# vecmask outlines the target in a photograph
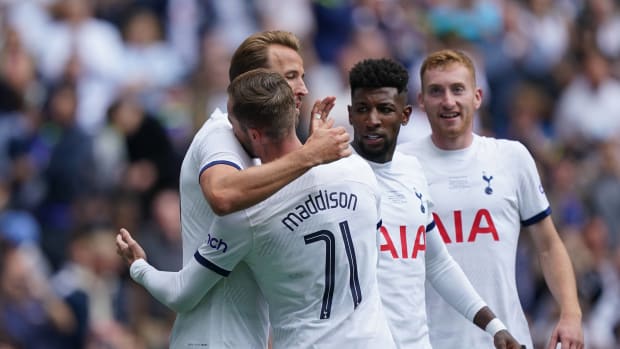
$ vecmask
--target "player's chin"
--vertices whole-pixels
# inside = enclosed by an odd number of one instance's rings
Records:
[[[365,142],[364,143],[362,147],[362,148],[365,154],[366,154],[373,157],[380,156],[384,155],[386,150],[384,144],[382,143],[378,144],[380,143],[373,142],[369,144]]]

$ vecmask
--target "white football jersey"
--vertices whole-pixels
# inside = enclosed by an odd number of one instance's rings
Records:
[[[377,231],[380,198],[375,177],[367,163],[356,154],[344,159],[314,168],[264,201],[246,210],[223,217],[209,233],[207,242],[201,246],[196,256],[197,261],[212,271],[224,276],[241,261],[245,261],[253,273],[269,305],[269,313],[273,334],[273,348],[393,348],[394,344],[381,305],[376,281],[377,258]]]
[[[381,200],[381,209],[382,225],[379,231],[380,248],[378,273],[379,289],[392,334],[399,348],[414,348],[425,349],[430,348],[426,315],[424,287],[425,276],[426,232],[432,225],[432,213],[429,208],[429,196],[426,180],[416,158],[395,151],[392,162],[382,163],[369,162],[377,178],[382,195]]]
[[[427,321],[425,295],[425,283],[428,279],[452,305],[456,307],[463,316],[471,321],[477,311],[486,305],[476,293],[461,270],[448,253],[433,220],[431,209],[432,205],[427,182],[419,162],[415,157],[403,154],[396,151],[391,162],[383,163],[369,162],[374,171],[382,193],[381,204],[382,225],[379,232],[380,248],[378,275],[379,289],[392,334],[399,349],[431,349]]]
[[[434,202],[433,212],[436,225],[450,253],[459,264],[478,292],[518,341],[529,348],[533,348],[527,321],[524,315],[517,292],[515,276],[516,251],[521,226],[538,222],[550,214],[550,208],[532,157],[523,145],[518,142],[475,136],[472,145],[465,149],[453,151],[443,151],[434,146],[429,136],[421,142],[400,145],[399,150],[416,156],[422,164]],[[493,348],[493,339],[457,313],[427,284],[427,305],[431,342],[434,349],[473,348]]]
[[[266,348],[268,336],[268,321],[267,306],[247,265],[240,263],[228,278],[220,280],[206,295],[198,305],[190,311],[178,314],[172,330],[170,348]],[[208,232],[215,222],[216,216],[204,196],[199,183],[200,174],[209,167],[218,164],[226,164],[241,170],[252,165],[252,161],[236,139],[226,114],[216,109],[195,136],[183,160],[180,177],[181,219],[183,247],[183,265],[193,258],[194,253],[207,237]]]

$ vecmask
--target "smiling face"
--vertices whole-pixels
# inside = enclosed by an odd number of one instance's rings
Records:
[[[442,149],[451,150],[464,148],[471,144],[473,137],[473,121],[476,111],[480,107],[482,99],[482,91],[476,87],[474,75],[472,71],[462,64],[458,63],[450,63],[446,65],[431,67],[422,74],[422,89],[418,97],[418,101],[427,115],[432,131],[432,139],[435,145]]]
[[[285,79],[293,91],[297,110],[300,110],[302,98],[308,94],[307,88],[303,79],[304,75],[303,61],[299,53],[292,48],[277,44],[268,46],[268,69],[274,72],[281,74]]]
[[[400,127],[408,122],[412,109],[411,105],[405,105],[405,92],[399,94],[396,87],[382,87],[380,88],[357,88],[352,93],[352,105],[348,107],[349,115],[349,121],[354,130],[353,147],[363,158],[374,162],[383,163],[392,160]]]

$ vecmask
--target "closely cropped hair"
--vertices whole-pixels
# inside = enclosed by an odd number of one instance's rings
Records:
[[[407,71],[402,64],[390,59],[367,59],[357,63],[350,71],[349,78],[350,87],[352,93],[359,88],[371,88],[392,87],[396,88],[399,94],[407,91],[407,85],[409,80],[409,76]]]
[[[475,68],[473,61],[464,51],[449,49],[439,50],[428,55],[424,61],[420,69],[420,81],[424,82],[424,75],[426,71],[437,68],[444,68],[452,64],[461,64],[467,68],[471,73],[475,83],[476,79]]]
[[[253,69],[264,68],[268,68],[268,47],[271,45],[280,45],[291,48],[296,51],[300,51],[300,43],[298,38],[290,32],[276,30],[274,31],[265,31],[256,33],[245,39],[233,54],[229,71],[229,80],[232,81],[238,76],[243,73]]]
[[[232,112],[242,127],[262,129],[268,136],[274,139],[279,139],[294,130],[296,119],[296,112],[294,96],[292,90],[284,78],[280,74],[260,68],[243,73],[235,78],[228,88],[229,97],[232,101]]]

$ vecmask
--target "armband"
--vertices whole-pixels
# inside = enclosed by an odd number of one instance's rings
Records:
[[[493,318],[485,327],[485,331],[494,337],[496,333],[502,330],[506,330],[507,328],[501,320],[497,318]]]

